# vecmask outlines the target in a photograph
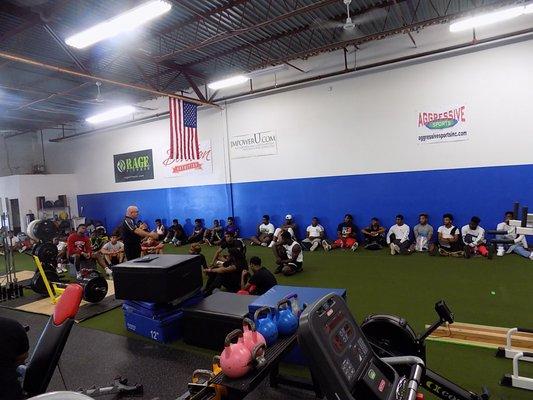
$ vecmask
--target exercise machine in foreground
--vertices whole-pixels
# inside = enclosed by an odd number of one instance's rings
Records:
[[[439,317],[422,335],[417,336],[405,319],[391,315],[370,315],[364,319],[361,328],[374,350],[381,357],[414,355],[426,361],[425,339],[433,333],[437,328],[446,323],[451,324],[455,321],[453,314],[444,301],[440,301],[435,304],[435,310]],[[486,388],[482,388],[482,395],[467,390],[454,383],[430,369],[426,366],[421,382],[422,387],[437,397],[446,400],[450,399],[463,400],[489,400],[489,394]]]
[[[512,346],[512,336],[521,333],[533,334],[533,329],[516,327],[509,330],[506,336],[506,343],[505,347],[499,347],[496,353],[496,357],[508,358],[513,360],[513,369],[511,374],[505,374],[499,382],[503,386],[514,387],[529,390],[533,390],[533,378],[521,376],[519,372],[519,361],[533,362],[533,352],[517,348]]]

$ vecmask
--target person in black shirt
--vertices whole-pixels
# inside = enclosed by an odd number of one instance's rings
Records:
[[[226,232],[221,242],[220,243],[219,247],[215,253],[211,265],[217,265],[217,263],[223,264],[222,263],[227,260],[227,256],[222,254],[224,250],[228,250],[228,252],[230,248],[238,248],[245,256],[245,249],[243,241],[235,237],[233,233],[229,232]]]
[[[129,206],[126,211],[126,215],[122,225],[122,237],[124,245],[124,251],[126,259],[131,260],[141,257],[141,242],[142,238],[150,237],[154,239],[158,239],[158,234],[155,232],[151,232],[147,231],[147,226],[144,224],[137,228],[135,221],[139,214],[139,209],[135,206]]]
[[[166,237],[163,242],[166,243],[170,242],[175,245],[178,246],[187,242],[187,237],[185,234],[183,227],[179,222],[178,219],[173,219],[172,225],[167,229],[167,233]]]
[[[241,289],[252,295],[262,295],[274,286],[277,285],[277,281],[274,275],[266,268],[261,266],[262,263],[259,257],[254,256],[250,258],[249,266],[253,273],[250,277],[250,273],[246,270],[242,271],[241,284]]]
[[[208,269],[207,262],[205,256],[201,253],[202,249],[200,245],[200,244],[195,243],[190,246],[189,250],[189,254],[192,255],[197,255],[201,258],[200,259],[201,266],[204,271]]]
[[[17,367],[25,363],[26,358],[28,357],[29,343],[26,331],[20,323],[12,319],[0,317],[0,400],[18,400],[24,398],[22,388],[18,380]]]
[[[218,289],[223,287],[229,292],[236,293],[240,288],[242,271],[248,269],[246,258],[238,248],[230,248],[228,258],[223,264],[222,266],[213,266],[205,270],[205,272],[208,277],[204,291],[204,295],[207,296],[211,295],[214,289]]]
[[[337,239],[333,243],[331,247],[333,249],[340,248],[345,249],[349,249],[354,251],[358,248],[357,237],[357,227],[353,223],[353,216],[350,214],[346,214],[343,222],[338,225],[337,232]]]
[[[188,243],[195,243],[202,242],[204,237],[205,229],[204,227],[201,219],[195,219],[195,223],[194,228],[192,235],[190,235],[188,239],[187,238]]]
[[[371,224],[367,227],[362,230],[365,240],[365,249],[374,250],[379,250],[386,246],[385,229],[384,227],[380,225],[380,222],[378,218],[375,217],[371,219]]]

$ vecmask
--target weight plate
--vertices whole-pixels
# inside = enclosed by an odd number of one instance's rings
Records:
[[[95,277],[82,279],[80,283],[84,286],[84,300],[88,302],[95,303],[102,301],[106,297],[108,289],[108,285],[106,280],[101,276],[93,276]]]
[[[37,255],[39,251],[41,244],[42,243],[38,243],[36,244],[32,247],[31,254],[33,255]]]
[[[48,294],[44,281],[39,271],[36,271],[32,279],[31,286],[33,291],[46,297]],[[46,268],[45,273],[53,291],[53,287],[50,282],[59,282],[59,278],[58,274],[54,271],[47,269]]]
[[[45,243],[42,243],[39,247],[38,251],[36,251],[36,254],[39,259],[44,263],[54,263],[57,259],[58,254],[58,250],[57,247],[53,244],[49,242]]]
[[[65,218],[59,223],[59,230],[62,232],[66,232],[70,231],[71,226],[70,221]],[[61,219],[61,215],[60,214],[60,219]],[[66,217],[66,212],[65,215]]]
[[[44,242],[51,241],[57,236],[58,232],[57,228],[55,224],[52,220],[41,220],[35,227],[33,231],[36,237],[40,240]]]
[[[35,225],[41,221],[37,219],[32,221],[28,224],[27,230],[27,234],[31,239],[35,241],[39,241],[39,239],[35,236],[34,231]]]
[[[62,207],[64,206],[63,201],[62,201],[58,199],[59,200],[54,201],[54,206],[57,207]]]
[[[68,222],[66,221],[68,218],[68,214],[64,211],[60,211],[58,215],[59,219],[62,221],[60,225],[60,230],[61,228],[61,224],[63,224],[63,222]],[[70,227],[70,223],[68,224],[69,226],[67,227]]]
[[[45,201],[44,203],[44,207],[47,208],[52,208],[54,207],[54,203],[51,201]]]

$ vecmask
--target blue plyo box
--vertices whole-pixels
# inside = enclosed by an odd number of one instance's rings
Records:
[[[256,310],[262,307],[268,307],[275,310],[279,301],[292,295],[296,294],[300,310],[305,303],[309,306],[323,297],[328,294],[335,293],[346,300],[346,289],[332,288],[324,288],[306,287],[290,286],[276,285],[249,305],[249,311],[252,318]],[[301,351],[299,346],[295,346],[283,360],[289,364],[308,365],[307,361]]]
[[[142,314],[138,313],[136,309],[123,303],[124,318],[127,330],[156,341],[163,343],[169,343],[182,337],[182,330],[181,328],[183,313],[182,311],[176,310],[160,319],[156,319],[148,317]]]

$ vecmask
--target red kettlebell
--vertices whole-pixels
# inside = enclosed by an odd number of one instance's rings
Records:
[[[243,333],[244,345],[252,352],[257,345],[262,344],[266,345],[266,341],[262,334],[257,331],[255,324],[251,319],[245,318],[243,321]]]
[[[230,378],[238,378],[247,374],[252,369],[252,352],[245,346],[242,331],[237,329],[228,334],[225,340],[224,350],[222,352],[220,358],[220,365],[224,374]],[[237,338],[237,342],[232,344],[232,341]]]

